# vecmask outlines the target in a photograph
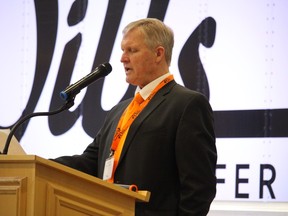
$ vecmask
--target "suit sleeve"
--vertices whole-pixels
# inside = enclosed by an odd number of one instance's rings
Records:
[[[54,161],[67,166],[78,170],[83,172],[97,177],[98,169],[97,171],[98,165],[98,148],[99,150],[97,143],[98,136],[97,135],[93,142],[89,145],[88,146],[84,152],[80,155],[67,156],[63,156],[53,159],[49,159]]]
[[[203,95],[198,95],[189,100],[183,113],[179,125],[176,140],[176,157],[179,174],[180,186],[180,194],[179,215],[188,215],[190,216],[195,215],[200,216],[205,215],[209,212],[210,205],[214,198],[216,193],[216,180],[215,173],[217,158],[217,153],[215,143],[215,139],[213,121],[213,113],[209,103]]]

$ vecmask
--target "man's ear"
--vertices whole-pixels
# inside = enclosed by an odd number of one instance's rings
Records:
[[[156,49],[156,60],[157,62],[161,61],[161,59],[165,58],[165,48],[161,46],[158,46]]]

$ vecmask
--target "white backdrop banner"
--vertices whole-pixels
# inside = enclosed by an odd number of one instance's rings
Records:
[[[282,0],[267,1],[259,0],[220,0],[216,1],[202,0],[165,0],[161,1],[129,0],[110,1],[106,0],[67,0],[63,1],[51,0],[36,1],[28,0],[16,0],[12,1],[0,0],[0,29],[0,97],[0,129],[10,128],[21,118],[29,113],[55,110],[65,103],[58,94],[67,86],[85,76],[101,63],[110,62],[113,68],[111,74],[84,89],[77,95],[74,106],[67,111],[52,117],[35,117],[21,125],[15,134],[26,152],[48,158],[52,158],[64,155],[80,154],[93,139],[101,125],[107,112],[117,103],[133,94],[134,88],[126,83],[124,69],[120,62],[122,30],[129,22],[142,18],[153,17],[161,19],[175,31],[175,45],[170,70],[178,83],[203,93],[208,97],[214,111],[218,154],[217,176],[218,182],[216,200],[226,200],[288,202],[288,170],[287,166],[288,140],[288,82],[288,41],[288,1]]]

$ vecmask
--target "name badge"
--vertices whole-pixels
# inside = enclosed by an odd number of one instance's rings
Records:
[[[113,170],[114,162],[114,157],[112,156],[108,158],[107,158],[105,162],[104,172],[103,176],[103,180],[106,180],[111,179]]]

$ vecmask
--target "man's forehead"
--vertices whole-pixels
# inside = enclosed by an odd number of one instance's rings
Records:
[[[137,32],[135,31],[130,31],[125,34],[124,34],[121,42],[121,46],[138,46],[142,44],[143,44],[144,40],[143,38],[143,34],[138,31]]]

